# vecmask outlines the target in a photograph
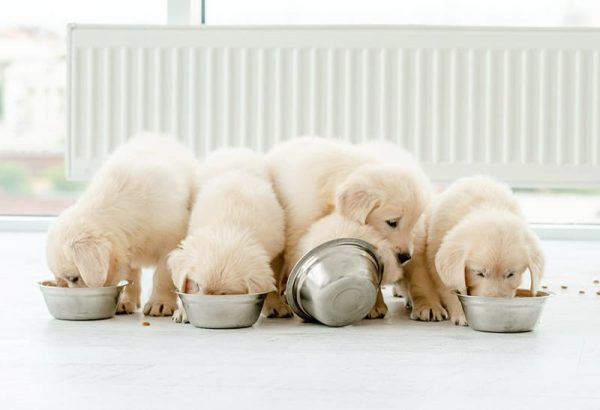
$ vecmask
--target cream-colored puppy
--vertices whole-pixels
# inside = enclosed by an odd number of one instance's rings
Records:
[[[531,290],[536,292],[544,266],[544,259],[538,239],[528,227],[521,213],[520,208],[509,187],[488,177],[477,176],[458,180],[439,195],[426,212],[418,230],[414,258],[406,270],[409,285],[416,288],[417,292],[409,289],[412,297],[417,293],[433,310],[413,310],[411,318],[423,320],[440,320],[447,317],[457,325],[467,325],[459,300],[450,290],[455,289],[474,295],[512,297],[520,284],[524,272],[528,269],[531,276]]]
[[[265,161],[260,155],[246,149],[229,149],[216,152],[200,167],[199,176],[200,185],[190,220],[187,236],[171,254],[168,262],[175,284],[180,291],[188,293],[219,294],[239,294],[268,292],[276,289],[271,262],[282,252],[284,244],[284,216],[269,179]],[[175,321],[186,321],[185,312],[180,309],[174,317]]]
[[[509,187],[488,177],[478,176],[458,180],[442,193],[432,206],[428,228],[427,254],[429,267],[437,273],[448,288],[474,295],[502,297],[513,297],[521,282],[523,273],[528,270],[530,274],[531,292],[537,292],[544,267],[544,259],[539,240],[527,225],[518,203]]]
[[[361,224],[341,215],[336,212],[322,218],[310,226],[309,230],[301,239],[298,246],[299,251],[298,255],[303,255],[321,244],[339,238],[354,238],[363,240],[369,243],[375,247],[384,267],[382,284],[398,283],[403,277],[403,273],[397,258],[397,256],[388,240],[383,237],[378,231],[369,225]],[[376,304],[366,317],[370,319],[383,318],[389,309],[384,302],[382,293],[379,290]],[[293,261],[294,265],[298,261]]]
[[[144,307],[144,313],[154,316],[169,316],[177,308],[173,284],[166,263],[167,254],[184,238],[195,191],[195,176],[196,164],[193,154],[170,137],[150,134],[143,134],[134,138],[116,151],[96,174],[85,191],[74,205],[63,212],[49,230],[47,238],[47,261],[59,284],[71,287],[98,287],[115,284],[123,278],[132,282],[125,289],[118,308],[119,313],[133,313],[140,305],[140,276],[142,266],[155,266],[152,294]]]
[[[355,146],[321,138],[298,138],[275,147],[268,155],[269,166],[275,189],[286,216],[286,234],[285,265],[279,281],[279,289],[283,290],[291,265],[290,261],[297,259],[299,241],[313,223],[334,210],[343,216],[359,224],[368,225],[389,241],[400,263],[406,263],[411,257],[413,248],[412,239],[413,228],[429,201],[430,195],[430,184],[421,170],[410,162],[404,164],[401,160],[393,163],[384,155],[379,155],[376,149]],[[292,315],[289,307],[280,300],[266,305],[270,315],[282,317]]]

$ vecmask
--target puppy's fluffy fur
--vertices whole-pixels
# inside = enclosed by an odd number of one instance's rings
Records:
[[[414,279],[408,281],[415,289],[410,290],[413,300],[417,294],[419,299],[412,302],[421,307],[413,310],[412,318],[423,320],[440,320],[448,316],[456,325],[466,325],[466,320],[457,297],[451,293],[452,288],[473,295],[504,297],[512,297],[521,282],[522,274],[528,269],[531,276],[531,291],[536,293],[544,267],[544,259],[538,239],[528,227],[521,213],[520,208],[509,187],[488,177],[477,176],[459,179],[437,197],[425,214],[417,235],[415,256],[405,274]],[[423,309],[424,304],[431,308]]]
[[[59,284],[72,287],[97,287],[116,284],[123,277],[132,282],[126,289],[117,311],[131,313],[140,306],[140,273],[142,266],[156,266],[152,294],[143,312],[154,316],[171,315],[176,306],[172,282],[166,266],[166,257],[185,235],[195,188],[195,160],[192,154],[172,138],[158,135],[144,134],[136,137],[116,151],[96,174],[85,191],[76,203],[61,214],[49,230],[47,240],[47,261]]]
[[[216,152],[200,167],[199,174],[200,185],[190,220],[187,237],[182,241],[178,249],[172,252],[168,262],[175,284],[180,291],[191,293],[216,294],[238,294],[268,292],[276,289],[274,276],[270,265],[273,259],[284,249],[284,215],[273,190],[263,158],[252,151],[243,149],[228,149]]]
[[[531,280],[531,292],[537,292],[544,267],[544,258],[538,238],[528,227],[518,204],[509,187],[487,177],[477,176],[458,180],[445,191],[432,206],[428,234],[427,258],[430,268],[435,270],[446,285],[451,288],[474,295],[504,297],[513,297],[520,283],[524,272],[529,269]]]
[[[401,268],[397,261],[397,257],[390,244],[378,231],[369,225],[361,224],[341,215],[336,212],[324,217],[312,224],[308,231],[301,239],[298,246],[299,251],[298,254],[304,254],[321,244],[334,239],[343,238],[354,238],[363,240],[369,243],[375,247],[384,267],[382,283],[397,283],[402,279],[403,273]],[[384,302],[380,291],[379,291],[377,304],[366,317],[371,319],[384,317],[388,309]]]
[[[269,166],[275,189],[286,214],[286,235],[285,264],[279,285],[282,290],[293,261],[298,258],[298,242],[314,222],[333,211],[359,224],[370,226],[389,242],[394,252],[406,256],[412,254],[412,231],[417,221],[430,199],[430,183],[413,161],[401,161],[409,155],[399,148],[390,144],[371,144],[361,147],[321,138],[307,137],[293,140],[277,146],[268,154]],[[289,316],[289,308],[280,304],[267,306],[273,316]],[[392,146],[394,151],[404,153],[393,160],[391,153],[381,153]]]

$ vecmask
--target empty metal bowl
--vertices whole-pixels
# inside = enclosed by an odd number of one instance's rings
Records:
[[[120,295],[123,289],[129,282],[125,280],[119,282],[116,286],[111,286],[96,288],[78,288],[58,287],[54,281],[42,281],[38,283],[43,295],[48,309],[51,315],[57,319],[64,320],[94,320],[111,318],[115,315]]]
[[[316,321],[329,326],[345,326],[356,322],[364,318],[375,304],[383,273],[383,266],[373,246],[362,240],[347,238],[341,238],[324,243],[305,254],[292,269],[285,291],[287,301],[294,312],[303,319],[309,321]]]
[[[181,300],[189,321],[193,326],[201,328],[218,329],[244,328],[254,325],[258,319],[268,293],[232,295],[216,295],[194,294],[178,293]]]
[[[455,292],[461,303],[469,326],[475,330],[487,332],[497,332],[508,333],[527,332],[533,330],[539,322],[543,308],[547,299],[551,296],[549,293],[538,291],[536,296],[532,298],[530,290],[519,289],[515,298],[488,297],[464,295]]]

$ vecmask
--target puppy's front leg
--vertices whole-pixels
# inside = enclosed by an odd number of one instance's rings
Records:
[[[388,308],[385,302],[380,288],[377,294],[377,299],[375,305],[367,315],[365,319],[380,319],[384,318],[388,311]]]
[[[436,287],[437,293],[440,296],[441,302],[449,314],[451,322],[458,326],[466,326],[467,323],[462,306],[457,296],[452,293],[443,283],[436,272],[432,272],[434,286]]]
[[[137,268],[127,267],[123,278],[129,281],[129,285],[126,286],[124,290],[117,308],[117,314],[130,314],[135,312],[141,305],[140,299],[141,293],[141,269]]]
[[[156,267],[153,278],[153,287],[151,295],[148,301],[144,306],[144,314],[151,316],[171,316],[176,309],[177,309],[175,289],[169,270],[166,263],[166,257],[162,257]]]
[[[189,322],[186,311],[180,304],[173,314],[172,319],[174,322],[179,323],[189,323]]]
[[[271,266],[274,273],[278,289],[277,292],[272,292],[268,294],[265,302],[264,311],[265,315],[269,318],[285,318],[292,317],[293,313],[290,307],[284,300],[282,296],[287,283],[283,278],[283,272],[284,266],[283,255],[280,255],[271,262]]]
[[[440,321],[448,319],[448,313],[444,307],[436,289],[435,285],[423,263],[417,260],[410,263],[405,271],[412,308],[410,316],[411,320],[428,321]]]

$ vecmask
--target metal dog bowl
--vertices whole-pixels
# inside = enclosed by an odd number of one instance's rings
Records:
[[[539,322],[543,308],[547,299],[551,296],[549,293],[538,291],[536,297],[532,297],[530,291],[523,289],[518,289],[516,297],[510,298],[475,296],[465,295],[455,292],[461,303],[469,326],[475,330],[487,332],[497,332],[508,333],[527,332],[533,330]]]
[[[294,312],[303,319],[309,321],[316,321],[329,326],[345,326],[363,319],[375,304],[383,273],[383,266],[373,245],[359,239],[342,238],[323,243],[310,251],[299,260],[292,270],[285,291],[287,301]]]
[[[54,281],[42,281],[38,283],[43,295],[48,309],[51,315],[57,319],[64,320],[94,320],[111,318],[115,315],[120,295],[124,287],[130,283],[125,280],[121,280],[116,286],[112,286],[96,288],[79,288],[57,287]]]
[[[194,294],[178,293],[181,300],[189,321],[193,326],[201,328],[218,329],[243,328],[253,326],[258,319],[268,293],[232,295],[216,295]]]

